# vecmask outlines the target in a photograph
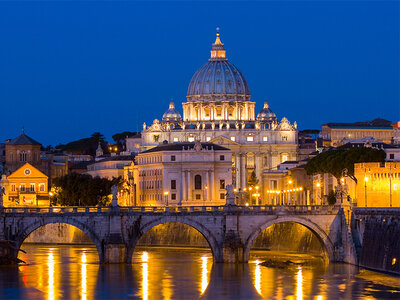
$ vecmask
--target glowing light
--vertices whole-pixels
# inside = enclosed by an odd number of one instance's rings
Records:
[[[291,180],[289,180],[288,183],[291,184],[294,182]]]
[[[395,265],[397,260],[395,259],[397,258],[393,258],[392,261],[392,265]]]
[[[318,188],[322,185],[318,182],[317,181],[316,185]]]
[[[303,187],[300,187],[299,190],[302,191],[303,189]]]
[[[201,258],[202,262],[202,274],[201,289],[201,293],[202,295],[205,291],[208,285],[208,274],[207,263],[208,257],[206,256],[204,256]]]
[[[298,267],[298,271],[296,277],[296,287],[297,285],[296,294],[296,299],[301,300],[303,299],[303,276],[301,267]]]
[[[87,260],[86,253],[84,252],[82,252],[81,261],[81,298],[82,300],[86,300],[87,298],[87,263],[86,265]]]
[[[367,183],[369,179],[366,175],[364,178],[365,183],[366,181]]]
[[[256,289],[260,296],[261,294],[262,296],[261,292],[261,272],[260,261],[258,260],[255,261],[256,265],[255,272],[254,284]]]
[[[143,252],[142,257],[142,299],[144,300],[148,300],[149,283],[148,282],[148,254],[147,252]]]
[[[164,194],[165,195],[167,196],[169,193],[168,191],[165,191]]]
[[[237,192],[237,189],[235,187],[233,191],[236,192]]]
[[[54,280],[55,266],[55,262],[53,253],[54,249],[52,248],[51,247],[48,257],[48,264],[47,262],[48,268],[48,295],[47,299],[51,300],[55,299],[55,295]]]
[[[259,188],[259,186],[254,187],[256,188],[257,191]]]
[[[252,187],[249,187],[249,191],[253,190],[252,189]]]
[[[249,206],[249,203],[244,204],[247,206]]]

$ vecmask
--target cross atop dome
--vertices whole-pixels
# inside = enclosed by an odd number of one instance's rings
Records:
[[[216,39],[212,47],[210,60],[226,60],[226,52],[224,49],[224,45],[221,41],[220,38],[219,27],[217,27]]]

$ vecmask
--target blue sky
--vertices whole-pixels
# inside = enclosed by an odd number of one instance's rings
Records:
[[[134,131],[144,123],[150,124],[154,118],[160,119],[172,97],[179,111],[185,98],[189,81],[196,70],[208,60],[211,45],[215,38],[215,28],[219,26],[228,59],[242,71],[248,82],[256,110],[260,110],[265,98],[269,99],[270,106],[280,119],[285,116],[292,122],[297,121],[300,129],[321,128],[322,123],[362,121],[379,117],[395,121],[400,120],[399,49],[400,32],[399,28],[400,6],[399,1],[329,1],[199,2],[63,1],[0,2],[0,99],[2,106],[0,141],[16,137],[24,125],[26,133],[45,145],[63,143],[88,136],[95,131],[101,131],[111,142],[111,134],[123,131]]]

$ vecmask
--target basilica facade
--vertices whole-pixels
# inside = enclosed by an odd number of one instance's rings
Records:
[[[150,126],[143,124],[143,129],[140,137],[126,139],[127,151],[134,152],[146,151],[164,142],[172,143],[193,142],[197,141],[217,144],[232,150],[232,182],[237,189],[246,188],[249,177],[254,170],[262,189],[265,184],[262,173],[276,170],[278,165],[284,162],[297,159],[298,133],[296,121],[292,125],[285,116],[279,121],[265,100],[262,110],[256,116],[255,109],[255,103],[251,98],[250,90],[246,80],[241,71],[228,60],[218,32],[216,39],[212,46],[210,58],[201,68],[196,71],[191,80],[188,89],[186,102],[182,104],[183,116],[178,112],[172,102],[160,121],[156,118]]]

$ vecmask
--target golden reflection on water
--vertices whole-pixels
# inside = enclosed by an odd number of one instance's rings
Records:
[[[201,278],[201,294],[203,294],[207,288],[208,284],[208,257],[206,256],[201,256],[202,264],[201,271],[202,269]]]
[[[48,264],[47,262],[48,268],[48,295],[47,299],[50,300],[56,299],[55,298],[55,290],[54,283],[55,263],[54,256],[53,251],[54,253],[54,248],[50,248],[52,249],[49,249],[48,260]]]
[[[142,262],[142,298],[143,300],[147,300],[148,298],[149,283],[148,282],[148,264],[149,256],[147,252],[145,251],[144,251],[141,258]]]
[[[261,268],[260,263],[262,262],[258,260],[255,261],[256,266],[255,271],[254,285],[259,295],[262,295],[261,288]]]
[[[82,300],[86,300],[87,298],[87,263],[86,265],[87,260],[86,253],[84,252],[82,252],[81,259],[81,298]]]
[[[298,270],[296,277],[296,299],[298,300],[302,300],[303,298],[303,275],[301,265],[300,267],[299,265]]]

